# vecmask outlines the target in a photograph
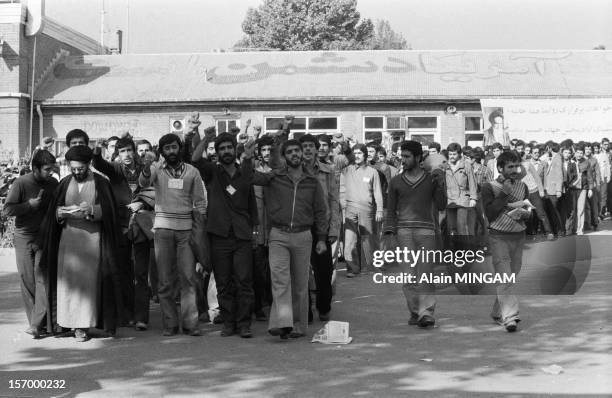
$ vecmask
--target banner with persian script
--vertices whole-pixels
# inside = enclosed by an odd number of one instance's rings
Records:
[[[541,143],[551,140],[558,142],[568,138],[574,141],[600,141],[605,137],[612,139],[612,98],[602,98],[600,99],[481,99],[481,103],[485,130],[490,129],[492,121],[488,119],[491,114],[498,115],[503,113],[503,123],[508,132],[511,139],[517,138],[528,142],[534,140]]]

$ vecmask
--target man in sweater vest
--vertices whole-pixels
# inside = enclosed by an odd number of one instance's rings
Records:
[[[166,134],[159,139],[159,148],[165,160],[154,165],[152,156],[145,157],[143,170],[139,178],[139,184],[143,187],[153,186],[155,190],[155,208],[154,235],[155,255],[158,269],[160,306],[162,311],[163,336],[171,336],[178,333],[179,319],[176,307],[175,282],[179,279],[181,315],[184,333],[194,336],[200,336],[201,332],[198,327],[198,312],[196,304],[195,258],[190,243],[192,224],[192,214],[202,217],[206,217],[207,201],[203,183],[198,170],[194,167],[183,162],[180,156],[182,143],[180,138],[174,134]]]
[[[407,248],[411,250],[430,250],[435,249],[435,225],[434,214],[446,207],[446,199],[444,185],[444,172],[440,169],[433,170],[431,174],[425,171],[419,166],[422,158],[423,152],[421,144],[415,141],[406,141],[401,144],[401,150],[403,165],[403,173],[391,179],[388,197],[388,206],[383,229],[386,241],[395,235],[400,248]],[[403,289],[411,316],[409,323],[423,328],[432,326],[436,323],[433,315],[436,302],[434,294],[435,287],[433,283],[420,283],[418,284],[404,284]],[[421,280],[421,275],[432,271],[427,263],[419,263],[414,267],[409,264],[401,263],[403,267],[402,271],[411,274],[417,274],[417,280]],[[436,211],[431,208],[434,203]]]
[[[527,185],[520,180],[520,157],[514,152],[504,152],[497,159],[497,165],[500,176],[496,179],[484,185],[482,189],[482,198],[486,216],[489,221],[489,247],[492,254],[492,262],[496,273],[502,275],[518,275],[522,265],[522,256],[525,239],[525,221],[531,214],[527,211],[513,211],[517,209],[522,209],[525,205],[524,201],[529,195]],[[513,294],[514,283],[502,283],[497,286],[497,295],[491,315],[494,320],[505,327],[508,332],[516,332],[519,320],[519,307],[517,298]]]

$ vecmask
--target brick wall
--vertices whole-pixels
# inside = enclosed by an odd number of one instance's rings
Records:
[[[155,143],[164,134],[170,132],[170,122],[171,118],[187,119],[192,112],[200,112],[200,134],[208,126],[214,125],[216,118],[221,117],[221,109],[227,106],[232,115],[239,119],[243,130],[248,118],[252,120],[252,127],[258,125],[263,126],[264,117],[282,117],[289,114],[297,116],[338,116],[340,120],[340,128],[345,135],[352,135],[361,141],[363,130],[363,116],[374,115],[437,116],[438,120],[439,137],[443,148],[451,142],[464,143],[464,116],[479,116],[480,108],[478,103],[457,105],[457,114],[445,114],[446,104],[419,103],[409,104],[375,104],[353,105],[349,104],[327,105],[318,105],[314,104],[273,106],[269,105],[251,105],[233,106],[226,104],[212,106],[152,107],[135,109],[115,107],[106,109],[84,108],[44,108],[44,135],[63,139],[68,131],[75,128],[84,129],[93,139],[106,138],[129,131],[134,137],[147,139]]]

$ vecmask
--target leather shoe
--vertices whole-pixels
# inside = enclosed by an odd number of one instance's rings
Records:
[[[511,321],[506,324],[505,323],[505,327],[506,331],[512,333],[512,332],[516,332],[518,328],[518,324],[517,321]]]
[[[253,337],[253,334],[249,326],[244,326],[240,328],[240,337],[245,338],[249,338]]]
[[[411,316],[408,322],[408,325],[418,325],[418,314],[414,313],[411,313]]]
[[[169,328],[165,328],[163,331],[162,336],[173,336],[177,334],[178,332],[178,327],[173,327]]]
[[[90,339],[89,338],[89,337],[86,330],[84,329],[76,329],[75,332],[75,338],[77,342],[84,342]]]
[[[41,337],[41,333],[39,329],[35,326],[30,326],[29,328],[25,330],[25,333],[32,335],[34,339],[38,339]]]
[[[288,338],[293,328],[291,327],[284,327],[282,328],[273,328],[268,330],[269,334],[273,336],[280,336],[280,338],[284,340]]]
[[[432,316],[428,315],[423,315],[418,321],[418,325],[420,328],[424,328],[433,327],[435,323],[435,319]]]
[[[224,326],[222,330],[220,335],[223,337],[228,337],[233,335],[236,333],[236,329],[233,325],[231,326]]]
[[[200,329],[196,327],[192,329],[184,328],[183,329],[183,333],[190,336],[202,336],[202,333]]]

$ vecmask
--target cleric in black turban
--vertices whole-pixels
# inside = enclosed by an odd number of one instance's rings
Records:
[[[73,161],[85,163],[89,163],[93,157],[93,150],[87,146],[81,145],[71,147],[65,155],[65,159],[68,161]]]

